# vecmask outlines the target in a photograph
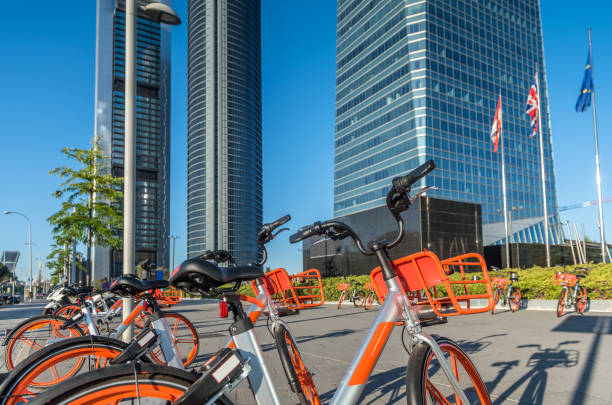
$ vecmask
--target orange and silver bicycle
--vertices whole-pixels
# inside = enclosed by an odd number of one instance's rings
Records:
[[[518,281],[518,273],[511,271],[509,279],[496,277],[491,277],[491,282],[495,291],[494,294],[494,305],[490,311],[494,315],[497,303],[502,299],[502,306],[508,305],[512,312],[516,312],[520,306],[522,295],[521,291],[518,287],[514,286],[514,282]]]
[[[562,286],[557,306],[557,317],[561,317],[563,315],[564,309],[574,307],[575,311],[581,315],[583,315],[587,305],[588,296],[586,288],[580,285],[580,278],[585,278],[588,271],[588,269],[581,267],[576,267],[576,274],[558,272],[553,275],[553,284]]]
[[[353,303],[355,307],[361,307],[364,303],[364,295],[358,287],[361,284],[355,280],[353,280],[349,283],[339,283],[336,285],[336,289],[341,292],[338,302],[338,309],[340,309],[345,297],[348,297],[348,300]]]
[[[347,225],[338,221],[317,222],[291,236],[290,241],[296,243],[310,237],[325,235],[335,240],[351,237],[363,255],[376,256],[380,266],[372,271],[370,277],[382,306],[356,355],[331,400],[331,404],[357,404],[369,377],[395,325],[401,322],[411,338],[406,380],[408,404],[491,404],[487,390],[475,366],[458,344],[447,338],[431,336],[422,331],[421,322],[441,320],[445,317],[489,311],[493,303],[491,287],[484,259],[475,253],[441,261],[431,252],[422,252],[393,261],[389,257],[389,250],[398,245],[404,235],[404,226],[400,213],[408,209],[413,201],[408,194],[412,185],[436,167],[431,160],[407,176],[394,179],[392,189],[387,196],[387,205],[399,225],[398,234],[392,242],[381,240],[365,246],[355,232]],[[206,371],[200,376],[191,377],[165,366],[140,366],[127,364],[85,374],[45,392],[32,403],[94,403],[103,400],[110,404],[125,398],[156,398],[180,404],[228,403],[225,394],[247,377],[257,403],[279,405],[280,401],[274,386],[251,320],[242,307],[236,288],[242,281],[259,280],[264,291],[260,266],[245,266],[230,269],[188,260],[172,278],[173,285],[188,291],[218,296],[233,315],[233,322],[229,327],[233,348],[217,354]],[[292,365],[301,383],[310,376],[299,356],[291,356]],[[407,295],[423,289],[424,301],[415,302]],[[319,404],[319,396],[309,395],[300,403]],[[489,306],[477,307],[471,304],[471,300],[485,298]],[[472,279],[474,269],[481,271],[481,280]],[[292,353],[299,353],[297,346],[284,345]],[[479,293],[475,290],[483,286],[487,293]]]

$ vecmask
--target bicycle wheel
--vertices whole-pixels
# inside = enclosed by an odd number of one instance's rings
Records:
[[[72,325],[66,328],[61,328],[62,324],[68,319],[59,317],[39,315],[28,319],[23,322],[16,327],[7,338],[8,342],[5,347],[5,365],[9,371],[30,355],[46,346],[50,340],[71,338],[86,335],[78,325]]]
[[[509,295],[508,299],[510,308],[512,312],[516,312],[519,308],[521,301],[522,294],[520,289],[518,287],[514,287],[513,286],[511,295]]]
[[[360,292],[356,292],[358,293],[355,293],[353,301],[354,306],[359,308],[360,307],[363,305],[364,301],[364,294]]]
[[[276,346],[288,381],[291,388],[297,395],[301,405],[316,405],[320,404],[318,394],[311,375],[303,361],[297,345],[289,332],[283,324],[278,324],[274,334]]]
[[[177,313],[164,313],[164,317],[166,320],[171,331],[173,340],[178,350],[184,365],[186,367],[192,363],[198,354],[199,348],[199,337],[195,326],[185,317]],[[151,353],[154,360],[161,364],[166,364],[160,347],[156,347]]]
[[[342,302],[345,294],[343,290],[339,298],[338,307],[336,308],[340,309],[341,307]]]
[[[587,292],[585,287],[581,286],[580,286],[578,290],[578,293],[576,299],[576,312],[582,315],[583,315],[584,312],[586,308],[587,302]]]
[[[37,395],[44,390],[56,384],[63,382],[79,373],[107,366],[109,360],[115,358],[127,347],[126,343],[118,340],[100,336],[87,336],[59,341],[38,351],[15,367],[0,386],[0,405],[11,405],[32,400]],[[141,358],[141,361],[149,362],[148,358]]]
[[[69,319],[74,315],[79,312],[80,312],[80,308],[78,305],[74,305],[69,305],[63,306],[56,310],[53,314],[53,316],[58,317],[62,317],[68,319]]]
[[[375,298],[374,293],[370,293],[366,300],[364,304],[364,309],[367,310],[371,309],[372,306]]]
[[[495,309],[498,302],[500,298],[500,291],[497,287],[495,290],[494,297],[494,305],[492,306],[491,313],[493,314],[495,313]]]
[[[81,404],[132,404],[137,403],[148,404],[167,404],[178,399],[198,378],[197,374],[166,366],[150,364],[131,363],[104,368],[80,375],[44,392],[32,401],[30,405],[53,404],[61,405],[68,404],[74,405]],[[222,405],[229,405],[233,403],[223,395],[215,403]],[[202,397],[202,403],[207,402]]]
[[[420,343],[413,348],[408,363],[406,381],[408,403],[421,405],[430,404],[462,404],[452,388],[441,368],[439,362],[430,347],[425,343]],[[446,360],[451,367],[462,388],[471,404],[491,405],[491,401],[482,378],[469,358],[457,344],[448,338],[437,337],[436,341],[445,355]]]
[[[563,313],[567,292],[566,288],[565,287],[561,289],[560,295],[558,301],[556,313],[557,313],[557,317],[561,317]]]

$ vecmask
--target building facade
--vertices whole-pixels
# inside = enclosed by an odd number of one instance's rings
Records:
[[[154,22],[138,14],[137,21],[137,39],[136,153],[136,226],[135,245],[137,262],[149,258],[160,266],[169,267],[170,186],[170,30],[168,26]],[[125,2],[121,0],[97,0],[95,111],[95,134],[99,139],[106,155],[110,157],[107,169],[114,175],[123,177],[124,151],[125,26]],[[93,253],[93,280],[109,276],[113,277],[122,273],[122,252],[96,246]],[[139,0],[139,4],[147,4],[149,0]],[[164,0],[163,3],[170,5],[171,0]]]
[[[334,190],[334,215],[338,217],[382,205],[392,177],[407,173],[428,159],[434,158],[439,168],[418,183],[416,188],[428,185],[439,187],[428,195],[444,199],[481,204],[484,245],[500,243],[504,240],[501,164],[500,153],[494,153],[489,135],[498,96],[502,96],[503,107],[508,209],[512,208],[514,241],[531,243],[544,241],[543,208],[538,137],[530,138],[530,122],[525,110],[527,96],[537,70],[539,75],[548,209],[551,225],[551,243],[559,241],[558,216],[539,0],[339,0],[337,20],[336,99]]]
[[[261,37],[259,0],[188,0],[188,208],[188,237],[187,241],[188,257],[193,257],[207,250],[226,249],[233,254],[238,264],[246,264],[257,259],[261,254],[255,238],[262,224],[262,134],[261,111]]]

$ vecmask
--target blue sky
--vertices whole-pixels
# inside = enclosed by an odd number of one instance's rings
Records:
[[[3,58],[0,68],[2,80],[0,103],[0,210],[18,210],[29,216],[33,224],[33,240],[46,256],[52,238],[46,220],[60,205],[50,196],[60,183],[47,174],[50,169],[65,163],[60,153],[62,146],[87,147],[93,128],[95,33],[95,2],[72,0],[60,8],[54,2],[5,2],[2,14],[11,16],[0,25],[0,41]],[[292,214],[291,229],[332,216],[335,73],[335,0],[290,1],[262,0],[263,128],[264,221],[271,221],[287,213]],[[575,2],[567,0],[543,0],[542,11],[553,137],[558,203],[562,205],[597,199],[594,178],[592,118],[590,111],[578,115],[573,109],[581,82],[587,49],[587,26],[593,29],[594,61],[604,199],[612,194],[612,117],[612,76],[612,25],[608,23],[612,7],[607,1],[592,1],[589,7],[575,7]],[[172,107],[171,230],[177,236],[176,262],[186,258],[186,32],[187,2],[175,0],[173,6],[186,23],[173,28],[172,53]],[[0,215],[0,250],[22,250],[24,256],[17,270],[23,280],[27,268],[26,225],[22,217]],[[290,272],[301,268],[301,253],[284,235],[270,244],[270,266],[285,266]],[[561,217],[585,226],[589,237],[598,239],[596,207],[563,212]],[[603,206],[608,240],[612,240],[612,203]]]

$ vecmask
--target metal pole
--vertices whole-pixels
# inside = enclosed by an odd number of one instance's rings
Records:
[[[569,221],[566,221],[565,223],[567,227],[568,231],[569,242],[573,260],[575,267],[577,264],[576,257],[574,251],[571,232],[569,225]]]
[[[124,220],[123,243],[123,275],[133,274],[135,260],[135,193],[136,171],[135,162],[136,158],[135,143],[135,114],[136,82],[136,0],[126,0],[125,55],[125,127],[124,132],[125,136],[124,163]],[[131,297],[125,297],[123,305],[123,320],[127,318],[132,311],[133,301]],[[131,341],[133,334],[133,329],[130,325],[123,334],[123,339],[126,343]]]
[[[578,232],[577,227],[574,223],[574,236],[575,234],[577,248],[580,255],[581,264],[586,264],[584,253],[582,250],[582,247],[580,242],[580,238]]]
[[[588,262],[588,258],[586,248],[586,240],[585,233],[584,222],[581,226],[582,232],[583,250],[585,258],[585,264],[589,263]]]
[[[544,227],[546,251],[546,259],[547,267],[551,267],[549,239],[549,234],[546,189],[546,178],[544,156],[544,147],[542,129],[541,104],[541,96],[542,90],[539,84],[539,75],[537,69],[535,78],[538,98],[537,110],[538,116],[538,123],[537,123],[539,135],[540,153],[541,175],[543,199],[544,221]]]
[[[505,163],[504,147],[503,124],[503,120],[500,120],[500,131],[501,151],[502,173],[502,183],[503,199],[504,221],[505,232],[506,262],[506,267],[511,267],[510,264],[509,238],[508,223],[507,198],[506,184]],[[503,108],[501,102],[501,91],[500,93],[500,107],[503,117]]]
[[[596,108],[594,87],[593,85],[592,94],[592,103],[593,121],[595,144],[596,175],[596,179],[598,195],[599,209],[600,236],[601,240],[601,248],[602,262],[606,263],[606,252],[605,254],[606,247],[604,225],[603,219],[602,196],[601,183],[600,168],[598,146],[598,138],[597,125]],[[594,82],[594,75],[591,40],[591,29],[588,27],[589,55],[592,81]]]

